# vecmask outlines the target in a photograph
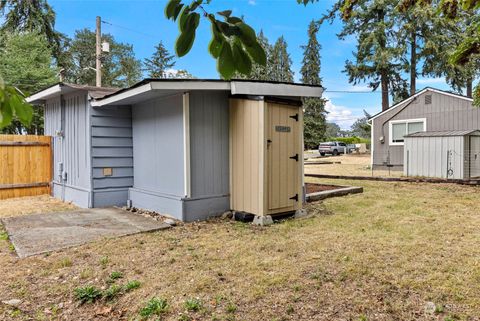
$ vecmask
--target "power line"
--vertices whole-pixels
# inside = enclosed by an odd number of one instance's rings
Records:
[[[156,39],[160,39],[159,38],[158,36],[154,36],[150,34],[137,30],[127,27],[115,24],[112,23],[104,20],[101,21],[101,22],[108,25],[119,28],[135,33],[148,37]]]

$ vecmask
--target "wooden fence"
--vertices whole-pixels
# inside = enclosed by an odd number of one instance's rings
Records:
[[[8,198],[46,194],[50,194],[50,183],[52,176],[52,161],[51,136],[19,135],[0,135],[0,200]]]

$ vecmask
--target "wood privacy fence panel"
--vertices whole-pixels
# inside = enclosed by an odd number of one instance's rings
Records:
[[[51,136],[19,135],[0,135],[0,199],[4,199],[16,197],[46,194],[50,194],[50,183],[52,176],[52,161],[51,140]]]

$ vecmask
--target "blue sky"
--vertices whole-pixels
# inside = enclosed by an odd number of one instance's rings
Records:
[[[110,33],[119,41],[132,44],[138,59],[142,59],[151,56],[155,46],[161,39],[169,50],[173,52],[174,43],[178,34],[176,24],[165,19],[163,11],[167,0],[132,0],[101,1],[49,0],[57,13],[56,29],[72,37],[75,30],[83,28],[95,29],[95,16],[100,15],[106,23],[102,24],[102,32]],[[272,44],[282,34],[286,39],[293,63],[296,81],[298,81],[302,58],[302,50],[300,46],[307,43],[307,28],[310,21],[318,18],[330,8],[334,1],[330,0],[321,0],[317,3],[306,6],[298,5],[296,0],[214,0],[206,9],[213,12],[232,8],[235,16],[243,16],[247,22],[258,31],[262,29]],[[329,120],[338,123],[343,129],[348,129],[355,119],[363,116],[363,108],[372,114],[381,110],[381,98],[379,92],[370,92],[364,83],[354,86],[348,83],[348,77],[342,72],[346,60],[351,58],[355,43],[355,38],[339,41],[335,35],[341,30],[341,23],[336,21],[333,25],[326,24],[319,30],[318,39],[322,46],[322,66],[321,75],[326,88],[325,97],[329,99],[327,106]],[[206,51],[210,36],[209,24],[204,19],[199,29],[195,45],[187,56],[177,60],[176,69],[186,69],[198,78],[218,78],[214,61]],[[442,79],[418,79],[418,89],[428,86],[448,89]]]

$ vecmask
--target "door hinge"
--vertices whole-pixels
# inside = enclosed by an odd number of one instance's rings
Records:
[[[295,120],[296,121],[300,120],[299,119],[299,114],[298,113],[292,116],[289,116],[289,118],[291,118]]]
[[[300,155],[296,154],[295,155],[288,158],[293,159],[298,162],[299,158],[299,156]]]
[[[292,200],[296,200],[294,201],[298,202],[298,194],[294,194],[296,195],[288,199]]]

